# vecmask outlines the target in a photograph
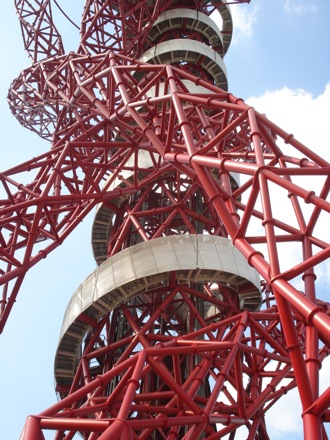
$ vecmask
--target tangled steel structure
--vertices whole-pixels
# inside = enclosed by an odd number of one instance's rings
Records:
[[[327,439],[324,423],[330,421],[330,389],[319,391],[319,369],[330,348],[330,304],[317,299],[315,268],[329,257],[330,247],[317,227],[330,212],[328,200],[330,164],[241,100],[227,92],[227,78],[223,58],[231,41],[232,23],[229,7],[224,1],[86,0],[81,26],[81,40],[77,52],[65,54],[61,37],[52,20],[51,0],[15,0],[25,46],[33,63],[12,84],[8,98],[12,110],[20,123],[51,142],[51,150],[0,174],[4,197],[1,201],[1,282],[4,287],[1,308],[2,331],[27,270],[56,248],[91,210],[96,209],[92,233],[92,247],[98,267],[73,295],[66,310],[55,360],[55,379],[59,402],[38,415],[28,417],[21,440],[43,439],[45,430],[55,431],[54,438],[68,440],[80,435],[85,439],[218,439],[227,436],[232,440],[243,426],[247,428],[247,439],[268,439],[265,413],[287,392],[297,386],[301,402],[305,439]],[[315,190],[304,188],[305,183],[315,181]],[[281,210],[276,202],[278,193],[283,198]]]

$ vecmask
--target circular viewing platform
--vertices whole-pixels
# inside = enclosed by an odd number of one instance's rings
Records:
[[[89,328],[88,319],[97,320],[121,304],[133,297],[146,294],[154,288],[169,285],[171,274],[175,273],[177,285],[191,283],[216,283],[230,288],[237,298],[242,310],[253,311],[259,310],[261,302],[259,275],[256,270],[249,266],[245,258],[232,244],[228,239],[216,236],[198,235],[183,235],[179,236],[170,236],[141,243],[126,249],[107,260],[92,273],[80,286],[72,297],[65,313],[55,360],[55,379],[59,389],[69,386],[74,376],[82,342]],[[211,303],[206,302],[205,311],[209,319],[213,319],[209,315],[217,316],[218,312]],[[177,318],[185,319],[185,310],[177,311]],[[221,296],[216,290],[214,295]]]

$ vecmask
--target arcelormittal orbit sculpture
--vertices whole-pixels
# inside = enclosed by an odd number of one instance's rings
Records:
[[[13,82],[9,94],[10,107],[20,123],[51,142],[51,150],[1,174],[1,280],[3,287],[1,310],[2,331],[27,270],[56,248],[88,213],[96,208],[91,242],[98,267],[75,292],[66,311],[55,360],[55,378],[59,401],[38,415],[28,417],[21,440],[42,440],[46,431],[53,431],[55,439],[181,439],[233,439],[244,428],[248,439],[268,439],[266,413],[283,395],[296,386],[299,392],[305,439],[328,439],[323,424],[330,421],[330,389],[319,392],[319,369],[330,348],[329,304],[317,299],[315,267],[330,257],[330,247],[317,228],[329,213],[330,164],[227,90],[227,77],[223,57],[231,41],[232,23],[229,6],[222,1],[148,0],[86,0],[81,26],[81,40],[77,52],[65,54],[60,35],[52,21],[51,0],[15,0],[25,46],[33,63]],[[305,185],[317,180],[316,190]]]

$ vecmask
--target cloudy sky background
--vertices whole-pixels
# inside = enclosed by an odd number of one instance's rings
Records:
[[[322,156],[330,160],[330,144],[328,132],[330,111],[330,58],[329,54],[330,30],[328,23],[330,15],[330,4],[328,0],[251,0],[250,5],[232,6],[235,30],[233,42],[225,59],[229,78],[229,89],[236,97],[241,97],[283,128]],[[70,297],[81,282],[95,268],[90,245],[90,229],[92,217],[86,219],[61,247],[39,264],[28,274],[4,333],[0,338],[0,375],[1,407],[0,416],[1,438],[14,440],[18,438],[27,415],[38,413],[54,403],[56,399],[53,389],[53,361],[63,314]],[[15,16],[13,2],[5,0],[0,17],[1,56],[0,83],[0,115],[1,143],[0,170],[4,170],[11,166],[39,154],[49,148],[48,144],[22,128],[11,115],[6,102],[7,91],[11,81],[22,69],[30,64],[23,51],[18,22]],[[290,393],[278,406],[268,418],[269,430],[272,439],[287,439],[289,434],[291,440],[302,439],[302,434],[298,406],[294,393]],[[324,382],[321,386],[326,387],[330,371],[328,362],[323,368]],[[328,289],[326,276],[318,288],[321,297]],[[63,32],[70,36],[76,29],[63,27]],[[66,11],[72,14],[64,0],[59,1]],[[325,225],[325,234],[330,226]],[[246,434],[242,432],[242,439],[246,438]]]

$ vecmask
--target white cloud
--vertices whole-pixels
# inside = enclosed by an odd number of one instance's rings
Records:
[[[233,23],[233,30],[234,34],[233,43],[236,43],[243,38],[251,38],[253,35],[254,28],[257,18],[258,9],[255,5],[251,6],[251,5],[240,4],[238,5],[233,5],[230,9],[232,17]],[[212,19],[217,23],[220,28],[222,28],[222,20],[220,15],[218,11],[215,11],[212,15]]]
[[[284,439],[289,434],[291,439],[295,438],[299,439],[303,437],[303,431],[301,413],[301,406],[297,389],[295,388],[289,392],[284,396],[267,412],[266,421],[270,437],[274,439]],[[320,374],[320,394],[329,386],[330,362],[330,358],[329,357],[324,360]],[[326,423],[325,427],[328,434],[329,434],[329,428]]]
[[[266,114],[268,118],[285,130],[295,135],[295,137],[322,156],[330,160],[330,145],[328,139],[328,134],[329,114],[328,105],[330,98],[330,82],[325,88],[324,92],[318,96],[314,96],[310,93],[302,89],[293,90],[285,87],[279,90],[267,91],[264,95],[247,99],[248,103],[256,108],[260,112]]]
[[[300,15],[302,15],[317,11],[318,9],[317,5],[310,1],[306,2],[305,0],[285,0],[284,7],[284,11],[289,14]]]
[[[330,83],[319,96],[314,96],[310,93],[302,89],[294,90],[287,88],[266,92],[263,96],[247,98],[247,103],[253,106],[258,111],[265,114],[272,121],[289,133],[293,133],[294,137],[326,160],[330,161],[330,145],[328,133],[329,121],[329,113],[328,104],[330,100]],[[277,218],[295,227],[297,223],[293,209],[285,191],[276,187],[271,194],[272,205]],[[282,270],[286,270],[296,265],[301,258],[301,245],[297,243],[278,244],[279,253],[285,257],[280,259]],[[325,299],[324,284],[330,284],[330,261],[326,261],[315,268],[318,279],[318,297]],[[326,178],[326,176],[309,178],[296,178],[295,183],[308,190],[314,190],[317,195]],[[328,242],[330,241],[329,216],[326,212],[322,214],[314,231],[315,235]],[[314,205],[302,203],[302,209],[308,220]],[[279,145],[288,155],[299,156],[296,152],[283,143]],[[252,225],[251,230],[257,233],[261,230],[261,222]],[[294,283],[299,290],[303,290],[303,284],[300,277]],[[267,259],[267,252],[264,246],[258,250],[264,253]]]
[[[251,38],[253,35],[254,27],[257,20],[258,10],[256,6],[247,5],[248,7],[244,7],[246,5],[243,4],[239,5],[232,5],[231,10],[233,20],[234,32],[234,41],[235,43],[242,38]]]
[[[328,104],[330,100],[330,83],[320,95],[316,96],[302,89],[295,90],[284,88],[280,90],[268,91],[262,96],[247,99],[248,103],[261,113],[265,113],[269,119],[288,132],[294,134],[297,139],[324,158],[330,161],[330,145],[328,133],[329,127],[329,111]],[[266,421],[270,437],[276,439],[285,439],[288,435],[292,439],[298,439],[303,437],[302,429],[301,408],[297,388],[281,398],[267,414]],[[328,301],[328,286],[330,282],[330,263],[324,263],[315,269],[318,277],[317,288],[317,296]],[[326,358],[320,372],[320,389],[322,393],[329,385],[330,358]],[[318,235],[329,241],[330,237],[328,222],[324,218],[319,227]],[[295,247],[292,247],[292,253],[287,247],[286,252],[286,259],[289,264],[293,264],[297,256],[294,251]],[[302,186],[308,187],[311,182],[304,181]],[[279,196],[276,203],[285,203]],[[288,218],[288,211],[284,209],[286,215]],[[328,433],[330,427],[326,426]]]
[[[271,408],[267,414],[266,423],[267,423],[268,431],[271,435],[271,438],[278,439],[282,438],[283,434],[299,434],[301,439],[303,435],[302,429],[301,408],[297,389],[294,389],[284,396]]]

